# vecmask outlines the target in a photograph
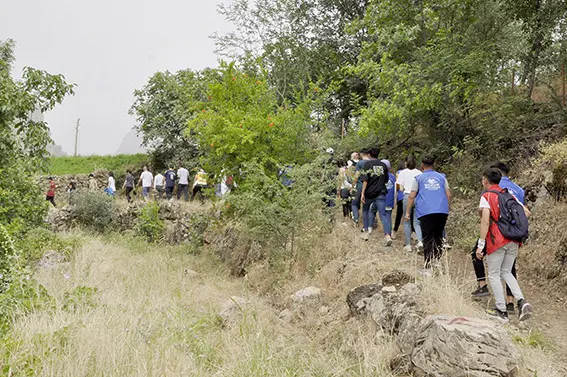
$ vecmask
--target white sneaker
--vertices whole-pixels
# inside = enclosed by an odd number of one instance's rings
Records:
[[[392,239],[390,235],[386,235],[385,238],[385,244],[388,248],[389,247],[392,245]]]
[[[405,246],[404,246],[403,250],[406,252],[410,253],[414,250],[412,250],[412,246],[411,245],[407,245]]]
[[[393,240],[395,240],[397,238],[396,233],[395,231],[392,231],[391,238]]]
[[[446,239],[443,239],[443,248],[447,249],[447,250],[452,248],[453,247],[449,244],[448,243]]]
[[[423,242],[419,241],[417,244],[417,246],[418,250],[423,251]]]

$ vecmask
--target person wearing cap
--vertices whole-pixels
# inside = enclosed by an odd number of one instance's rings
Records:
[[[448,182],[445,175],[434,170],[434,158],[430,156],[424,156],[422,159],[422,169],[423,173],[415,177],[412,187],[404,220],[409,221],[410,217],[410,208],[415,204],[415,215],[419,221],[423,237],[423,245],[425,264],[425,269],[421,271],[425,275],[431,275],[431,269],[437,266],[442,255],[443,251],[443,233],[449,213],[449,207],[451,198],[451,194]]]

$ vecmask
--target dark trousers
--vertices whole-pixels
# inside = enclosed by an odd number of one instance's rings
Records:
[[[177,199],[179,200],[181,197],[182,194],[184,196],[184,200],[187,201],[189,200],[188,185],[189,184],[178,184]]]
[[[199,194],[200,198],[201,202],[202,200],[203,202],[204,198],[202,191],[203,187],[198,185],[197,185],[193,187],[191,199],[193,201],[196,195]]]
[[[341,189],[341,195],[343,214],[344,217],[350,217],[352,212],[352,205],[351,201],[352,201],[349,189]]]
[[[423,239],[423,244],[425,264],[425,268],[431,268],[433,263],[434,263],[440,259],[443,253],[443,233],[448,216],[447,214],[435,213],[423,216],[419,219],[421,227]]]
[[[479,260],[476,256],[476,245],[471,254],[472,260],[473,265],[477,279],[477,281],[486,281],[486,275],[485,268],[483,260]],[[514,277],[517,281],[516,261],[514,261],[511,272]],[[513,297],[511,289],[506,284],[506,293],[508,297]]]
[[[46,201],[49,201],[55,208],[56,206],[56,204],[54,200],[54,196],[46,196]]]
[[[396,213],[394,226],[393,230],[394,232],[398,232],[400,226],[403,218],[405,214],[403,212],[403,199],[396,202]],[[412,207],[411,214],[410,223],[412,228],[412,232],[416,232],[415,231],[413,223],[414,210]]]
[[[171,187],[165,187],[166,198],[169,200],[172,199],[173,196],[174,186],[169,186]]]
[[[126,196],[129,203],[130,202],[132,201],[131,194],[132,190],[133,192],[133,187],[127,187],[125,188],[126,192]]]

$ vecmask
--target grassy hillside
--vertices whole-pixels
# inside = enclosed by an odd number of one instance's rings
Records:
[[[74,157],[70,156],[60,157],[55,157],[51,159],[51,164],[50,173],[55,175],[74,174],[87,174],[99,169],[111,170],[121,173],[130,168],[135,169],[140,169],[144,164],[148,163],[149,157],[145,154],[136,154],[132,155],[125,155],[103,156],[94,155],[90,156],[80,156]]]

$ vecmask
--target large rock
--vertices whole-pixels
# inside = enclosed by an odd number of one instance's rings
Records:
[[[408,283],[400,287],[392,286],[385,287],[375,284],[359,287],[349,293],[347,300],[353,314],[367,314],[382,331],[395,337],[400,354],[392,361],[392,368],[403,373],[412,373],[416,376],[455,377],[513,377],[518,369],[520,357],[509,336],[502,326],[489,321],[473,318],[442,315],[427,316],[419,304],[421,291],[418,286],[412,283]]]

